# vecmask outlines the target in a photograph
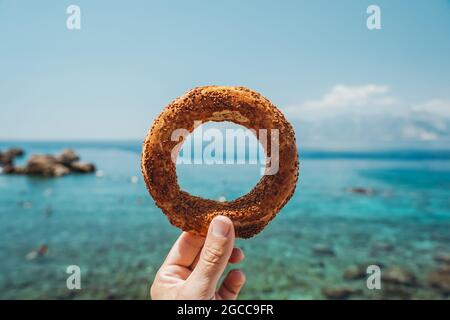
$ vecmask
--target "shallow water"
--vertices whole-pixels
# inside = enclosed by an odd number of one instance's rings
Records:
[[[363,155],[330,157],[299,152],[302,158],[299,184],[293,198],[264,231],[251,239],[237,241],[245,251],[246,259],[241,266],[248,278],[240,298],[311,299],[324,298],[323,288],[341,286],[360,289],[349,298],[448,298],[448,293],[430,286],[427,281],[429,273],[439,267],[432,257],[450,252],[450,160],[415,156],[393,157],[367,157]],[[85,161],[93,161],[104,174],[101,178],[91,175],[73,175],[56,179],[48,179],[0,175],[0,299],[50,298],[55,299],[147,299],[150,282],[169,249],[180,232],[170,224],[148,195],[140,174],[139,142],[119,143],[13,143],[31,153],[56,153],[68,146],[73,147]],[[216,199],[221,196],[232,199],[247,192],[259,178],[259,166],[179,167],[180,185],[191,193]],[[378,264],[383,269],[398,265],[409,269],[418,279],[414,285],[383,285],[382,290],[367,290],[365,280],[344,280],[343,275],[347,267],[355,263]],[[82,272],[82,289],[78,291],[66,289],[67,265],[80,265]],[[28,252],[43,244],[49,247],[48,255],[31,261],[24,259]],[[319,255],[312,250],[319,243],[331,248],[335,254]],[[373,188],[373,195],[354,194],[347,190],[354,187]],[[0,143],[0,150],[5,148],[12,143]],[[131,176],[139,177],[137,183],[131,183]],[[390,245],[380,250],[380,243]]]

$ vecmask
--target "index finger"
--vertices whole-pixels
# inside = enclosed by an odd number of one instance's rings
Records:
[[[164,262],[164,265],[176,265],[184,267],[188,267],[192,265],[203,246],[206,238],[199,236],[187,232],[183,232],[174,244]]]

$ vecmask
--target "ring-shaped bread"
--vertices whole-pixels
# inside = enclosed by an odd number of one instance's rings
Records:
[[[141,168],[146,185],[157,206],[162,210],[172,224],[183,230],[205,237],[210,222],[217,215],[227,216],[233,221],[237,237],[248,238],[260,232],[276,215],[289,200],[294,193],[298,177],[299,165],[295,136],[293,128],[280,111],[267,99],[255,91],[242,87],[208,86],[194,88],[168,105],[154,122],[143,144]],[[202,123],[210,121],[230,121],[252,130],[261,141],[259,135],[260,129],[267,134],[264,147],[268,161],[265,172],[274,161],[278,161],[278,170],[264,175],[250,192],[232,201],[221,202],[194,196],[180,189],[177,179],[175,163],[172,158],[173,150],[178,152],[180,141],[172,141],[174,130],[182,128],[192,133],[198,120]],[[274,156],[271,149],[274,142],[278,142],[278,151]],[[275,139],[273,131],[278,133],[278,141]],[[182,141],[187,137],[181,137]]]

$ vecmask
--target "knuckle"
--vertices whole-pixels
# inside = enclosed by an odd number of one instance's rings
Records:
[[[218,247],[212,246],[205,247],[205,248],[203,256],[203,262],[207,264],[208,265],[215,265],[220,262],[223,256],[223,249]]]

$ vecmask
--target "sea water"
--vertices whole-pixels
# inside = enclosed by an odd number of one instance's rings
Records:
[[[291,200],[265,230],[249,240],[238,240],[236,244],[244,250],[247,259],[240,266],[246,274],[248,280],[239,298],[246,299],[323,299],[323,289],[333,287],[353,288],[356,292],[349,298],[449,298],[444,291],[428,285],[428,275],[439,267],[433,256],[450,253],[450,155],[445,152],[424,152],[333,153],[304,151],[300,150],[300,176],[296,191]],[[2,142],[0,150],[13,146],[23,147],[28,154],[18,162],[23,163],[32,153],[57,153],[68,147],[75,149],[84,161],[94,162],[102,175],[71,175],[60,178],[46,178],[0,175],[0,299],[147,299],[152,279],[180,231],[171,225],[149,196],[140,173],[140,144],[136,142],[83,143],[67,142]],[[193,194],[214,199],[233,199],[248,192],[259,179],[259,165],[211,166],[178,166],[180,186]],[[397,265],[412,272],[417,279],[415,285],[383,286],[382,290],[367,290],[365,279],[345,280],[343,275],[348,266],[376,264],[383,270]],[[81,290],[69,290],[66,286],[68,265],[78,265],[81,270]],[[47,255],[31,260],[26,258],[28,253],[42,245],[49,246]],[[330,254],[318,254],[314,249],[317,244],[329,248]],[[369,190],[366,194],[351,192],[357,187]]]

